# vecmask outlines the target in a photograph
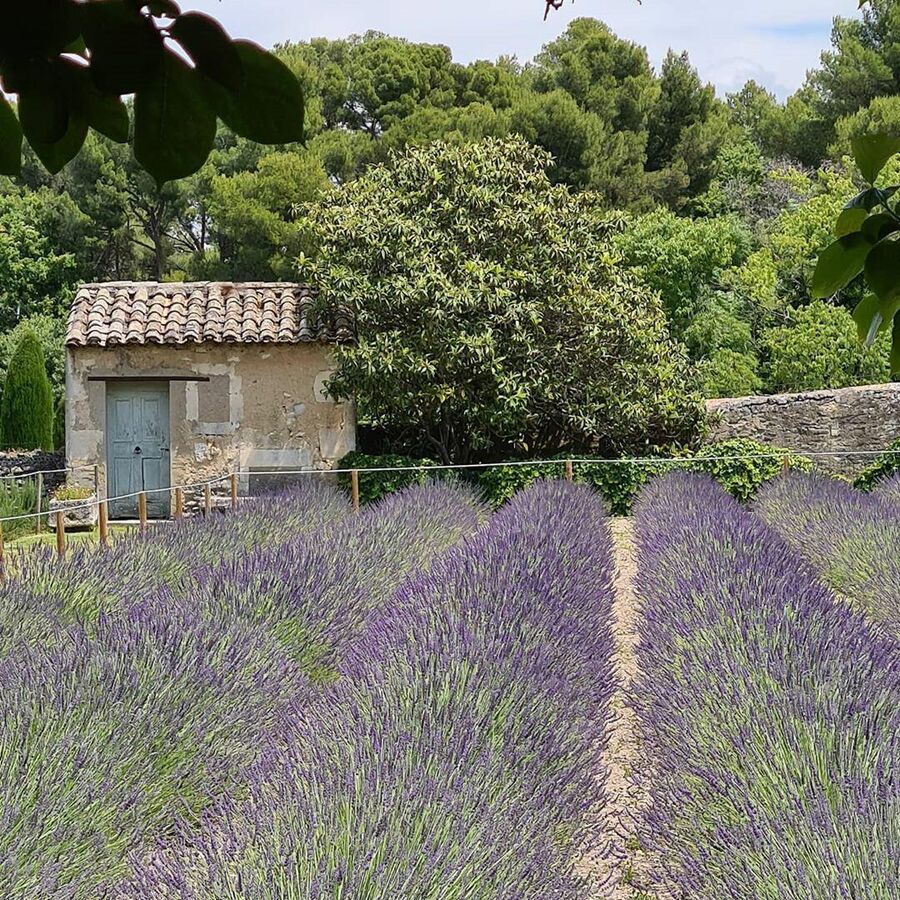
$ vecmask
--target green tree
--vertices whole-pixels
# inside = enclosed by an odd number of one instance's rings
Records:
[[[71,295],[71,290],[77,277],[75,260],[72,254],[60,254],[55,252],[42,228],[42,222],[32,196],[12,193],[5,196],[0,195],[0,331],[13,328],[21,319],[38,314],[62,315]]]
[[[286,151],[264,155],[254,171],[244,171],[226,176],[213,176],[208,205],[221,265],[218,276],[230,280],[264,280],[287,275],[294,259],[303,250],[303,227],[297,216],[299,208],[331,187],[319,158],[311,154]]]
[[[43,351],[40,341],[32,329],[25,329],[22,334],[11,358],[0,404],[0,440],[7,447],[25,450],[36,449],[53,450],[53,397],[46,370]]]
[[[591,187],[601,191],[616,202],[629,202],[643,192],[649,117],[659,97],[660,90],[644,48],[619,38],[603,23],[595,19],[581,18],[573,21],[561,37],[545,46],[536,58],[530,74],[535,90],[546,94],[560,89],[569,94],[584,111],[596,117],[603,129],[598,131],[599,140],[590,155],[595,169],[590,178]]]
[[[691,219],[678,216],[668,210],[658,209],[646,215],[634,218],[615,240],[626,264],[635,268],[642,279],[654,290],[660,293],[667,314],[677,336],[681,336],[705,303],[710,288],[722,282],[723,272],[743,262],[749,250],[749,235],[735,217],[716,219]]]
[[[678,208],[690,197],[696,196],[707,189],[714,174],[714,164],[729,131],[727,117],[716,101],[714,87],[702,82],[695,68],[691,65],[687,53],[669,52],[661,68],[659,83],[660,95],[649,114],[646,170],[652,175],[648,180],[652,192],[671,207]]]
[[[723,346],[715,350],[708,356],[701,360],[698,367],[702,390],[706,398],[714,398],[752,396],[760,393],[763,387],[763,382],[759,374],[759,363],[757,357],[751,353],[737,351]]]
[[[888,362],[889,336],[884,333],[873,347],[863,347],[858,340],[856,326],[849,310],[814,300],[809,306],[793,311],[790,324],[766,330],[762,339],[763,351],[767,357],[767,386],[771,392],[814,390],[890,381],[890,367]]]
[[[65,394],[65,353],[64,346],[67,322],[64,316],[36,315],[22,321],[10,331],[0,334],[0,386],[4,384],[11,365],[13,355],[23,336],[28,331],[34,332],[40,342],[44,354],[47,374],[55,400],[59,400]]]
[[[820,111],[832,123],[869,105],[876,97],[897,94],[900,88],[900,7],[894,0],[874,0],[865,7],[861,19],[835,18],[832,36],[833,49],[823,54],[820,69],[812,73],[810,83],[817,93]]]
[[[388,432],[400,447],[431,447],[444,461],[459,462],[514,452],[547,454],[565,447],[613,453],[642,450],[692,438],[700,415],[697,399],[690,391],[684,352],[669,340],[659,299],[616,264],[609,239],[613,226],[588,194],[577,197],[548,179],[549,154],[520,140],[489,140],[457,146],[439,143],[410,150],[328,195],[309,209],[308,218],[319,256],[300,260],[300,274],[319,286],[323,308],[349,303],[356,318],[357,341],[339,348],[329,390],[339,398],[356,397],[362,419]]]

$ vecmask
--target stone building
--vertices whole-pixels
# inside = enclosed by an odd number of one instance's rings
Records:
[[[112,497],[148,490],[148,513],[156,518],[170,515],[171,489],[239,471],[243,492],[252,492],[272,472],[330,468],[355,445],[355,418],[352,403],[335,403],[325,392],[334,345],[352,338],[348,321],[339,319],[326,323],[315,320],[310,289],[300,284],[152,283],[112,283],[83,285],[75,296],[67,330],[66,415],[68,465],[76,468],[74,481],[97,487],[101,496]],[[131,518],[137,513],[135,498],[110,503],[111,518]]]

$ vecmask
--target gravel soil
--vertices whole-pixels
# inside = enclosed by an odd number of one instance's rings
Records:
[[[590,883],[590,900],[670,900],[671,894],[653,887],[652,861],[641,848],[637,835],[639,821],[649,802],[648,786],[651,775],[643,748],[636,715],[629,703],[633,681],[637,673],[636,654],[640,609],[634,590],[634,580],[637,569],[632,520],[622,518],[611,521],[617,571],[613,629],[616,646],[614,661],[618,686],[611,703],[610,737],[598,775],[606,783],[606,802],[591,814],[590,829],[592,836],[591,845],[578,860],[578,873]]]

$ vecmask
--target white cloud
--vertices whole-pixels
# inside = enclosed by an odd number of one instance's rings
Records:
[[[185,7],[205,9],[224,22],[232,35],[251,38],[267,45],[286,40],[300,40],[316,36],[339,37],[372,29],[417,40],[448,44],[459,61],[513,54],[525,61],[564,30],[568,22],[579,15],[602,18],[621,36],[647,46],[654,63],[659,64],[669,47],[688,50],[701,75],[722,90],[733,90],[752,76],[783,97],[798,87],[828,45],[832,16],[856,14],[858,0],[667,0],[587,0],[577,0],[542,21],[543,0],[317,0],[252,0],[185,0]]]

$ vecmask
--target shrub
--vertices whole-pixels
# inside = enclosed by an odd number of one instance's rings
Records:
[[[804,472],[812,469],[812,461],[785,448],[774,447],[749,439],[734,439],[705,446],[698,454],[702,459],[688,467],[691,471],[708,473],[730,494],[739,501],[745,502],[752,498],[763,485],[782,473],[786,462],[788,468]]]
[[[613,515],[627,515],[640,488],[655,477],[673,471],[705,472],[713,476],[732,496],[743,502],[749,500],[762,485],[782,472],[786,458],[793,469],[808,471],[811,467],[811,461],[786,449],[768,446],[749,439],[735,439],[704,446],[695,453],[684,451],[670,458],[660,458],[642,462],[626,460],[611,462],[585,462],[574,465],[574,481],[589,484],[603,494]],[[517,492],[540,478],[562,478],[566,469],[562,460],[558,465],[502,467],[483,470],[477,478],[487,503],[497,506],[507,501]]]
[[[900,438],[898,438],[869,466],[858,475],[854,482],[855,487],[866,492],[873,490],[879,482],[900,472]]]
[[[338,462],[338,469],[360,469],[359,486],[361,503],[369,503],[414,484],[424,484],[438,473],[422,471],[414,467],[438,465],[434,460],[423,458],[418,459],[396,454],[372,455],[357,451],[351,451]],[[343,473],[338,476],[338,483],[349,492],[351,480],[349,473]],[[407,472],[367,472],[368,469],[395,468],[401,467],[412,470]]]
[[[11,359],[0,405],[0,438],[6,447],[27,450],[36,449],[53,450],[53,402],[51,389],[46,370],[42,345],[33,330],[27,328],[22,333]]]
[[[751,353],[740,352],[727,348],[721,348],[714,351],[699,363],[698,367],[703,393],[708,398],[753,396],[761,392],[763,383],[758,373],[758,359]]]
[[[323,307],[352,306],[358,339],[339,348],[329,389],[335,397],[356,397],[362,418],[396,439],[400,434],[415,445],[434,446],[441,461],[460,463],[510,453],[544,454],[562,446],[619,454],[693,440],[703,415],[682,347],[671,341],[660,298],[617,260],[610,242],[620,223],[590,195],[575,195],[549,181],[550,154],[521,140],[489,140],[457,146],[440,143],[409,149],[310,206],[306,220],[317,244],[317,260],[300,260],[301,275],[317,285]]]
[[[891,337],[886,333],[880,336],[872,347],[865,348],[860,344],[855,323],[847,309],[816,300],[807,307],[793,312],[793,324],[770,329],[763,334],[763,346],[768,355],[768,387],[772,392],[785,391],[796,392],[890,381],[889,349]]]
[[[53,499],[59,501],[66,501],[85,500],[91,498],[94,493],[92,489],[86,487],[73,485],[61,485],[52,494]]]
[[[464,543],[436,559],[395,592],[376,591],[362,621],[366,628],[346,648],[339,678],[313,699],[301,691],[283,717],[275,746],[253,770],[239,799],[217,802],[197,827],[172,828],[139,859],[133,885],[109,893],[134,900],[167,897],[215,898],[238,895],[263,900],[438,898],[476,900],[574,900],[585,895],[573,868],[577,852],[593,829],[589,812],[604,800],[604,783],[596,777],[607,738],[613,682],[611,625],[614,571],[610,534],[601,503],[583,487],[548,483],[521,494]],[[358,581],[343,574],[353,553],[334,553],[340,588],[309,604],[313,622],[321,606],[355,590]],[[382,552],[403,557],[396,538]],[[309,603],[302,589],[293,602]],[[408,529],[413,541],[422,529]]]
[[[0,481],[0,518],[13,517],[33,513],[36,508],[37,498],[35,481],[28,479],[5,479]],[[34,526],[34,520],[21,520],[2,524],[5,537],[14,537],[31,531]]]
[[[755,507],[760,516],[818,571],[824,580],[872,618],[900,636],[900,605],[897,600],[900,583],[900,530],[897,526],[897,511],[892,502],[878,494],[863,494],[844,482],[822,476],[795,475],[773,482],[760,492]]]

